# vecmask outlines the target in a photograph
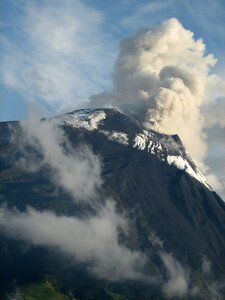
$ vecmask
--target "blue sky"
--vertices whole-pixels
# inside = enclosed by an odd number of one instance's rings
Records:
[[[57,113],[62,110],[70,110],[88,99],[91,94],[97,93],[110,87],[112,67],[118,52],[120,40],[125,37],[133,34],[141,27],[150,27],[158,24],[162,21],[171,17],[175,17],[180,20],[184,27],[194,32],[196,38],[203,38],[207,52],[214,54],[218,61],[213,70],[224,78],[224,71],[225,59],[223,51],[225,43],[225,0],[166,0],[158,1],[114,0],[52,1],[22,1],[1,0],[0,9],[0,121],[20,119],[26,118],[30,106],[34,105],[51,114]]]

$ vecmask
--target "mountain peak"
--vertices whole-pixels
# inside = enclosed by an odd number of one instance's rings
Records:
[[[105,267],[102,275],[103,281],[97,282],[94,274],[88,274],[101,255],[99,251],[102,240],[102,231],[106,238],[107,248],[103,240],[103,260],[116,252],[120,260],[111,266],[114,275],[115,266],[121,264],[125,280],[118,283],[119,288],[128,282],[129,296],[133,293],[131,286],[138,287],[138,293],[132,299],[137,299],[141,294],[149,298],[166,299],[163,295],[164,287],[170,280],[170,271],[167,267],[166,255],[178,277],[183,274],[191,293],[195,285],[199,290],[199,299],[211,299],[211,283],[224,282],[225,212],[224,202],[212,190],[204,177],[191,159],[178,135],[168,135],[146,128],[132,118],[115,109],[103,109],[99,108],[74,111],[54,118],[52,123],[44,119],[37,125],[14,123],[0,123],[0,151],[2,155],[0,160],[1,170],[0,178],[1,192],[0,203],[2,208],[0,222],[3,224],[0,243],[1,262],[0,275],[4,282],[0,286],[0,295],[5,286],[13,284],[17,278],[23,283],[26,275],[28,282],[38,279],[56,275],[60,286],[71,289],[76,298],[83,299],[78,293],[82,287],[81,293],[91,290],[105,283],[107,290],[111,279],[105,279]],[[150,293],[142,293],[146,283],[137,285],[129,281],[130,275],[123,263],[123,258],[130,252],[121,253],[108,238],[110,231],[119,245],[135,254],[140,252],[146,260],[145,266],[135,260],[134,265],[139,274],[153,278],[156,285],[146,286]],[[108,201],[113,204],[116,214],[124,216],[128,224],[123,233],[120,226],[121,222],[116,220],[116,225],[111,228],[110,221],[116,217],[105,209]],[[83,260],[83,247],[81,251],[79,240],[83,241],[84,249],[97,255]],[[95,177],[100,184],[96,186],[96,192],[89,188],[91,182],[96,182]],[[80,222],[85,226],[91,226],[90,235],[79,226]],[[91,190],[80,199],[79,188]],[[96,217],[106,215],[106,222],[96,222]],[[100,243],[93,235],[93,242],[88,242],[95,231],[100,238]],[[21,251],[24,247],[24,243],[31,243],[27,251]],[[8,261],[13,261],[13,268],[9,271]],[[208,263],[209,272],[205,272],[204,262]],[[31,126],[31,136],[25,133]],[[91,149],[87,150],[81,145],[89,145]],[[58,252],[62,250],[64,262]],[[41,238],[35,235],[40,230]],[[75,260],[71,264],[71,253]],[[92,225],[97,224],[99,232]],[[190,294],[187,299],[196,298]],[[64,231],[60,230],[68,222]],[[26,267],[21,273],[21,265]],[[13,228],[15,235],[10,237]],[[107,295],[99,298],[107,299]],[[81,253],[81,258],[75,253]],[[28,231],[23,224],[27,224]]]
[[[117,108],[98,108],[96,109],[82,109],[74,111],[58,117],[64,126],[68,126],[74,128],[82,128],[89,131],[98,131],[98,133],[104,135],[107,139],[124,145],[124,146],[136,148],[141,151],[145,151],[152,155],[156,156],[160,160],[168,164],[173,165],[179,169],[184,171],[206,186],[210,190],[212,190],[205,177],[197,167],[186,150],[181,140],[178,135],[169,135],[161,133],[145,127],[132,118],[122,113]]]

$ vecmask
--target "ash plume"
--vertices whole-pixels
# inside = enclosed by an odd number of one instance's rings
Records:
[[[208,90],[214,86],[220,87],[220,97],[225,93],[223,80],[217,76],[210,74],[210,67],[213,67],[217,61],[212,54],[206,54],[206,48],[202,39],[195,39],[192,32],[184,28],[177,19],[173,18],[163,22],[161,25],[148,29],[141,29],[135,35],[122,40],[118,57],[114,66],[113,79],[113,87],[111,91],[92,96],[90,103],[93,107],[106,106],[115,106],[134,117],[144,124],[145,126],[167,134],[178,134],[181,138],[185,146],[204,173],[210,175],[210,179],[213,185],[218,187],[217,179],[210,173],[205,161],[208,153],[207,142],[207,131],[204,129],[213,124],[219,124],[224,127],[224,122],[219,119],[219,113],[221,116],[220,108],[223,104],[222,101],[212,101],[213,92]],[[212,121],[208,121],[209,114],[212,110]],[[208,109],[202,110],[206,105]]]

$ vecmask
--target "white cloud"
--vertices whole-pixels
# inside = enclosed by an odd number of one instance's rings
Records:
[[[120,25],[124,27],[135,29],[142,26],[147,23],[148,24],[153,22],[159,19],[173,7],[174,1],[172,0],[164,0],[163,2],[159,1],[155,1],[153,0],[153,1],[142,4],[138,2],[138,6],[133,5],[135,8],[133,13],[127,16],[123,17],[120,21]]]
[[[60,186],[70,193],[75,202],[83,201],[89,204],[95,213],[87,213],[85,217],[81,218],[64,216],[59,216],[49,211],[40,212],[32,208],[27,208],[27,211],[21,212],[15,209],[10,211],[5,205],[0,208],[0,229],[5,231],[10,237],[25,241],[33,245],[48,247],[53,247],[64,254],[72,256],[75,262],[79,262],[86,263],[90,272],[102,279],[116,280],[129,279],[147,279],[142,273],[146,258],[145,254],[128,248],[120,243],[120,237],[121,229],[126,236],[127,232],[128,224],[121,214],[117,214],[114,202],[108,200],[103,203],[101,200],[100,189],[102,184],[101,171],[101,163],[99,158],[87,146],[83,145],[74,149],[69,142],[63,130],[60,126],[57,118],[47,119],[41,121],[31,116],[30,120],[21,123],[24,136],[21,142],[24,145],[32,145],[37,151],[43,155],[43,160],[34,161],[35,168],[39,168],[46,164],[50,166],[52,171],[48,176],[55,184]],[[17,164],[21,167],[30,167],[33,157],[30,153],[27,158],[30,163],[26,163],[26,152],[24,152],[25,157],[23,161]],[[31,170],[33,172],[33,164]]]
[[[143,279],[144,277],[141,272],[146,260],[145,255],[139,252],[130,250],[119,243],[118,228],[126,229],[126,223],[122,217],[115,212],[115,208],[112,202],[108,202],[105,207],[100,210],[97,215],[88,217],[84,219],[79,219],[75,217],[58,216],[51,212],[47,211],[42,212],[29,208],[23,213],[16,211],[18,210],[11,211],[4,207],[0,207],[0,228],[5,231],[12,237],[17,239],[21,239],[34,245],[52,247],[60,251],[65,254],[72,256],[76,262],[81,262],[88,263],[90,272],[103,279],[115,280],[128,279]]]
[[[178,297],[182,298],[188,295],[188,283],[189,279],[188,278],[188,274],[178,261],[170,254],[165,253],[161,253],[161,255],[160,256],[165,266],[167,271],[168,279],[165,283],[163,288],[165,293],[168,298]]]
[[[175,258],[173,254],[166,251],[164,247],[164,243],[154,232],[149,235],[149,240],[158,254],[163,264],[165,269],[164,274],[164,279],[162,289],[165,295],[169,299],[176,297],[183,299],[191,295],[197,295],[198,291],[198,286],[191,287],[191,282],[188,265],[182,266],[180,262]]]
[[[77,105],[82,101],[86,101],[90,95],[108,84],[107,80],[112,58],[112,51],[109,51],[111,43],[106,43],[107,39],[101,28],[103,17],[101,13],[89,7],[77,0],[66,0],[62,2],[58,0],[53,2],[49,1],[33,2],[27,1],[21,2],[20,10],[22,14],[18,14],[10,26],[14,35],[1,36],[2,46],[3,50],[1,62],[0,79],[6,86],[22,94],[27,101],[31,101],[35,100],[40,102],[55,109],[67,108],[68,109]],[[108,55],[104,55],[107,51]]]
[[[84,145],[76,147],[75,149],[71,147],[63,131],[59,126],[57,119],[47,119],[43,121],[31,117],[28,121],[21,122],[22,128],[25,134],[24,139],[24,143],[33,144],[43,155],[44,161],[38,161],[39,167],[45,163],[49,165],[52,171],[49,178],[55,183],[63,188],[70,193],[75,201],[92,201],[96,198],[97,190],[102,185],[101,172],[101,165],[100,160],[91,150],[91,149]],[[29,163],[23,160],[21,165],[26,166],[33,167],[32,158],[28,154],[27,158]]]

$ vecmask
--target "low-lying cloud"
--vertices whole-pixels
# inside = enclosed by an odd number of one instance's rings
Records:
[[[116,213],[114,204],[111,202],[107,202],[106,206],[102,208],[100,212],[96,215],[88,217],[84,219],[79,219],[75,217],[57,216],[53,212],[47,211],[41,212],[28,207],[27,211],[22,213],[16,210],[9,210],[5,207],[0,207],[0,228],[6,231],[8,235],[14,238],[24,240],[33,245],[51,247],[73,257],[75,262],[80,262],[89,264],[89,271],[100,278],[112,280],[131,279],[144,279],[141,270],[147,258],[139,252],[130,250],[119,243],[118,232],[119,228],[126,229],[126,223],[122,217]]]
[[[78,203],[85,202],[92,207],[92,213],[88,210],[84,216],[80,218],[73,216],[57,215],[50,211],[39,211],[29,206],[25,212],[18,211],[17,209],[8,209],[6,205],[0,207],[0,230],[4,230],[7,235],[13,238],[21,240],[36,246],[52,247],[62,253],[73,257],[74,262],[84,263],[88,266],[88,270],[96,276],[102,279],[114,280],[133,279],[145,279],[143,272],[143,267],[146,262],[146,258],[145,254],[139,251],[131,250],[120,242],[120,235],[121,231],[126,235],[128,224],[127,220],[121,214],[117,213],[114,200],[102,199],[100,188],[102,187],[101,168],[101,162],[99,157],[95,155],[87,145],[81,145],[78,147],[72,147],[62,127],[61,121],[57,119],[39,120],[31,117],[31,119],[21,123],[23,134],[21,149],[25,149],[27,145],[32,146],[35,151],[43,156],[39,161],[34,160],[35,170],[46,165],[52,170],[46,174],[56,187],[58,186],[69,192],[73,200]],[[31,172],[33,171],[32,159],[36,157],[29,153],[26,161],[27,152],[25,150],[23,160],[18,162],[18,166],[24,168],[29,168],[30,164],[32,165]]]
[[[183,267],[179,261],[174,257],[172,253],[168,253],[164,248],[164,242],[154,233],[150,233],[149,240],[153,246],[157,251],[160,258],[164,266],[166,275],[163,284],[162,288],[165,295],[169,299],[176,297],[184,299],[189,295],[193,294],[193,288],[190,288],[190,276],[188,267]]]
[[[179,297],[181,298],[187,296],[188,293],[189,275],[186,271],[181,265],[171,254],[165,253],[161,253],[161,255],[160,256],[166,268],[168,279],[165,283],[163,289],[168,298]]]
[[[73,149],[67,139],[63,130],[56,119],[48,119],[41,121],[35,118],[31,118],[29,121],[20,122],[24,133],[24,142],[33,145],[43,156],[43,162],[39,161],[39,167],[44,163],[51,167],[51,176],[48,178],[71,194],[75,201],[89,201],[94,199],[98,188],[102,185],[101,172],[101,165],[100,160],[91,150],[87,145],[79,146]],[[28,164],[25,163],[26,157],[23,161],[23,165],[32,166],[32,158]]]

